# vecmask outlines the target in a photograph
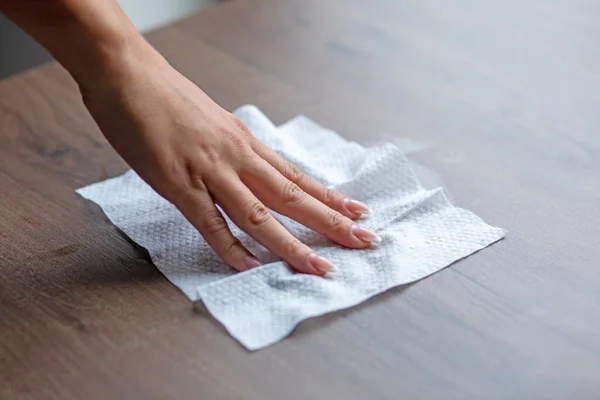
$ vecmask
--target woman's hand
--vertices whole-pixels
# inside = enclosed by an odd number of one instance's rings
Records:
[[[68,70],[79,85],[86,106],[111,144],[138,174],[160,194],[173,203],[198,230],[217,254],[239,271],[260,265],[259,261],[233,236],[216,205],[220,206],[237,226],[299,271],[321,275],[335,267],[295,238],[270,214],[269,208],[287,216],[347,247],[362,248],[379,239],[373,232],[357,226],[351,221],[367,211],[366,206],[325,188],[256,140],[238,119],[221,108],[196,86],[173,69],[140,35],[115,0],[64,0],[48,1],[26,0],[0,0],[0,9],[48,49],[57,60]]]
[[[258,141],[240,120],[213,102],[205,93],[175,70],[148,45],[141,51],[129,52],[111,71],[89,85],[81,85],[84,102],[108,140],[137,173],[160,194],[173,203],[198,230],[216,253],[228,264],[240,271],[260,265],[259,261],[233,236],[216,204],[220,206],[237,226],[298,271],[320,275],[334,269],[333,265],[290,234],[270,213],[270,209],[287,216],[348,248],[364,248],[379,238],[372,232],[358,226],[352,221],[368,210],[365,205],[326,188]]]

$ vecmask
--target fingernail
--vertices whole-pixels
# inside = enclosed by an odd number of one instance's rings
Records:
[[[382,238],[374,232],[366,228],[353,224],[352,228],[352,232],[355,236],[361,240],[371,243],[382,243]]]
[[[255,268],[262,265],[260,261],[254,257],[252,256],[247,256],[245,259],[245,265],[247,269],[250,269]]]
[[[366,215],[370,214],[370,210],[368,206],[365,204],[356,200],[353,200],[348,198],[344,198],[343,202],[346,209],[354,213],[362,215]]]
[[[330,261],[320,256],[315,253],[311,253],[308,257],[309,263],[312,267],[321,272],[325,273],[330,272],[338,270]]]

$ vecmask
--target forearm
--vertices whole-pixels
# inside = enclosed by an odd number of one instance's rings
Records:
[[[135,57],[136,52],[143,52],[147,46],[138,32],[114,0],[0,0],[0,10],[38,41],[67,69],[78,82],[92,81],[98,76],[118,68],[124,56]]]

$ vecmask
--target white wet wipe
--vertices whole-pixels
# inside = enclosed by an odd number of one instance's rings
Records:
[[[361,220],[361,225],[371,228],[383,239],[382,243],[365,250],[344,249],[294,221],[275,213],[275,217],[293,234],[335,265],[339,270],[325,278],[296,273],[240,230],[228,220],[231,230],[265,265],[239,274],[216,256],[204,240],[175,207],[157,194],[133,172],[79,189],[80,195],[99,204],[109,219],[137,243],[147,249],[156,267],[193,301],[202,301],[211,314],[224,325],[228,332],[248,349],[255,350],[272,344],[284,338],[304,319],[350,307],[390,288],[421,279],[495,242],[504,236],[504,230],[488,225],[472,213],[452,205],[441,188],[426,190],[420,185],[402,151],[394,145],[385,144],[367,148],[347,140],[303,116],[299,116],[276,128],[255,106],[245,106],[234,112],[260,140],[322,183],[368,205],[373,212],[368,219]]]

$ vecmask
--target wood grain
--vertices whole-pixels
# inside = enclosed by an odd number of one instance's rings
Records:
[[[95,205],[83,201],[72,190],[123,172],[127,167],[107,144],[82,106],[74,84],[60,67],[52,64],[0,82],[0,399],[103,399],[112,398],[185,399],[397,399],[401,398],[512,399],[594,399],[600,397],[600,232],[600,3],[590,0],[477,1],[407,0],[232,0],[149,35],[149,40],[181,71],[227,109],[254,102],[277,122],[302,112],[352,139],[367,142],[400,136],[427,143],[428,149],[415,155],[418,162],[438,172],[456,201],[509,232],[506,240],[410,287],[396,289],[353,309],[305,322],[285,341],[258,353],[247,353],[212,320],[199,312],[150,265],[146,253],[122,236]]]

